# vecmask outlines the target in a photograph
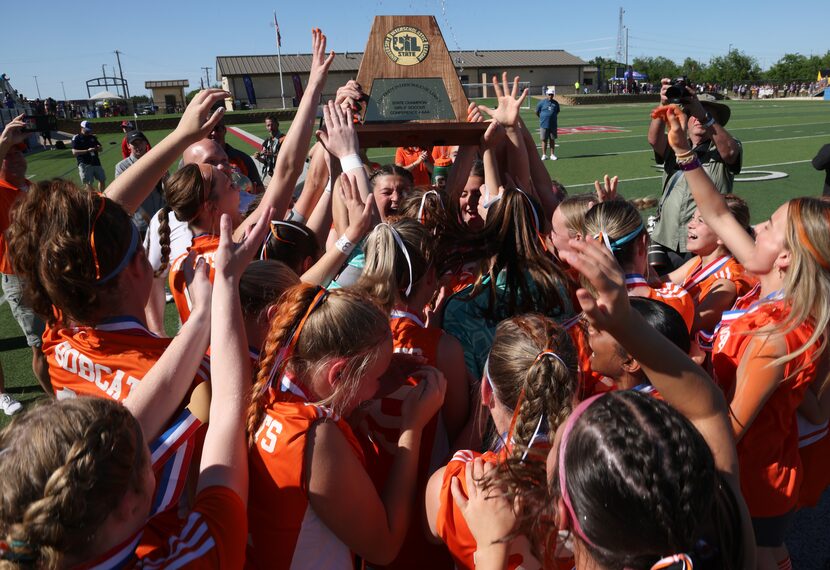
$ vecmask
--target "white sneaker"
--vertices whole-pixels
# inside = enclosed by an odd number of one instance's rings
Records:
[[[548,157],[547,156],[543,154],[541,157],[541,160],[544,161],[548,159]]]
[[[558,157],[552,154],[551,153],[550,160],[556,161],[554,160],[558,160]]]
[[[22,409],[22,404],[18,401],[13,398],[8,394],[2,394],[0,397],[0,409],[8,416],[13,415]]]
[[[174,299],[171,293],[167,292],[166,291],[165,296],[166,303],[169,303],[173,301]]]

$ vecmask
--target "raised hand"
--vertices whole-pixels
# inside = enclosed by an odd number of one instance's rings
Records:
[[[339,107],[344,109],[351,114],[359,113],[360,109],[360,101],[366,97],[360,84],[355,80],[349,80],[346,84],[337,89],[335,100],[335,104]]]
[[[371,229],[374,224],[373,208],[374,202],[373,194],[369,194],[365,202],[361,198],[359,190],[349,174],[343,173],[340,178],[339,190],[341,199],[347,210],[348,222],[348,226],[344,233],[348,240],[355,243],[362,239]]]
[[[319,28],[312,28],[312,63],[309,76],[309,82],[314,81],[324,80],[333,61],[335,55],[333,50],[328,54],[326,54],[326,48],[327,38]]]
[[[484,118],[479,107],[479,105],[472,101],[468,106],[467,111],[467,120],[472,123],[477,122],[484,122]]]
[[[674,104],[658,107],[652,111],[651,118],[660,118],[667,124],[669,129],[667,134],[668,142],[677,155],[690,151],[690,146],[687,131],[687,125],[688,119],[679,106]]]
[[[518,92],[518,76],[514,77],[512,88],[509,88],[506,71],[502,75],[502,79],[501,86],[498,82],[496,76],[492,76],[493,87],[496,94],[498,103],[497,108],[493,110],[485,106],[478,106],[482,111],[506,127],[512,127],[518,124],[519,118],[519,111],[521,106],[528,94],[528,89],[523,90],[520,95]]]
[[[0,135],[0,149],[7,151],[11,146],[25,142],[28,134],[22,131],[26,127],[25,114],[21,114],[8,123],[6,125]]]
[[[175,130],[179,134],[194,142],[206,137],[213,129],[223,116],[225,111],[224,107],[220,107],[211,114],[211,108],[218,103],[231,96],[229,92],[219,89],[205,89],[196,94],[185,110]]]
[[[491,121],[487,129],[481,138],[481,145],[486,148],[493,150],[499,149],[506,139],[506,133],[502,124],[497,121]]]
[[[248,229],[240,243],[233,242],[233,228],[232,221],[229,215],[223,214],[220,221],[220,242],[214,259],[215,271],[215,279],[225,279],[237,281],[252,260],[258,248],[262,243],[266,234],[269,230],[270,221],[273,215],[273,208],[268,207],[263,213],[252,228]]]
[[[338,158],[342,158],[359,153],[359,145],[356,131],[348,109],[338,105],[330,100],[323,108],[324,121],[327,131],[317,131],[316,136],[327,151]]]
[[[618,176],[611,178],[606,174],[602,183],[595,180],[594,185],[598,200],[600,203],[614,200],[617,198]]]
[[[187,293],[190,301],[193,313],[198,309],[210,310],[211,302],[212,287],[209,276],[209,268],[207,263],[203,257],[196,255],[194,251],[190,251],[185,260],[183,266],[183,272],[187,289]]]
[[[559,253],[567,263],[582,274],[591,284],[597,293],[596,299],[586,289],[578,289],[576,295],[582,309],[591,325],[598,329],[614,332],[615,326],[625,321],[630,311],[630,305],[625,284],[625,276],[620,266],[609,250],[600,240],[595,239],[575,240],[571,239],[568,244],[572,251],[563,251]]]
[[[424,367],[410,375],[414,378],[420,379],[418,385],[413,388],[407,396],[402,405],[402,418],[404,427],[414,429],[421,429],[435,414],[442,406],[446,391],[446,379],[440,371],[432,367]]]

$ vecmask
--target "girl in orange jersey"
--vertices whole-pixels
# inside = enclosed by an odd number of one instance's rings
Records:
[[[471,569],[476,567],[475,554],[478,547],[451,495],[451,480],[463,477],[471,461],[480,455],[485,462],[502,465],[514,472],[521,473],[529,488],[544,490],[544,462],[551,437],[570,412],[575,400],[577,385],[576,375],[577,367],[575,352],[567,332],[552,320],[540,315],[529,314],[505,320],[498,325],[481,384],[481,401],[489,410],[500,438],[491,450],[482,455],[474,451],[458,451],[447,466],[437,471],[430,479],[425,498],[427,518],[432,535],[445,543],[459,568]],[[522,534],[509,542],[510,568],[541,569],[545,559],[533,534]]]
[[[213,166],[202,164],[190,164],[177,171],[167,182],[165,192],[167,205],[159,214],[159,230],[162,255],[160,273],[166,268],[169,261],[169,231],[168,214],[172,210],[178,219],[188,223],[194,236],[190,249],[213,266],[212,258],[218,244],[218,227],[220,216],[226,213],[234,218],[235,238],[239,239],[253,222],[259,219],[267,208],[274,207],[278,219],[282,218],[287,208],[297,179],[301,173],[311,136],[313,119],[329,68],[334,58],[334,53],[326,55],[326,36],[316,27],[312,32],[312,64],[307,94],[301,102],[294,121],[281,147],[275,170],[275,174],[255,211],[243,220],[238,216],[239,192],[233,185],[231,179]],[[181,268],[184,255],[172,263],[168,280],[182,323],[188,319],[190,311]]]
[[[401,404],[402,427],[388,484],[382,495],[377,492],[367,472],[359,444],[347,422],[341,419],[374,395],[393,355],[388,316],[367,297],[342,289],[329,292],[316,286],[298,285],[284,294],[273,317],[254,388],[248,419],[250,448],[251,498],[249,505],[250,538],[247,563],[254,568],[353,568],[354,554],[374,564],[388,564],[398,553],[410,519],[422,429],[442,404],[446,383],[439,372],[426,368],[413,374],[422,380]]]
[[[686,117],[676,106],[659,107],[654,113],[667,118],[670,128],[669,139],[701,213],[739,262],[759,279],[761,300],[736,319],[715,338],[712,359],[715,376],[734,380],[735,390],[731,402],[731,418],[741,464],[741,486],[753,517],[760,568],[791,567],[784,537],[798,499],[798,491],[803,474],[798,449],[797,411],[809,386],[827,359],[827,329],[830,316],[830,204],[811,198],[794,199],[779,207],[769,220],[756,226],[754,241],[738,223],[688,147],[685,131]]]
[[[649,239],[640,214],[634,205],[629,202],[621,200],[597,203],[586,215],[585,226],[586,235],[599,236],[618,261],[626,273],[626,285],[630,295],[647,297],[667,304],[679,312],[686,323],[688,330],[693,330],[695,307],[693,299],[682,287],[670,283],[659,288],[652,287],[646,278],[648,272],[647,253]]]
[[[63,401],[54,400],[32,409],[0,433],[0,474],[4,482],[0,500],[0,563],[3,568],[146,568],[165,567],[209,569],[241,568],[244,561],[246,534],[247,467],[243,420],[250,383],[246,344],[237,289],[238,277],[255,252],[255,238],[236,248],[231,244],[231,224],[227,216],[222,223],[222,238],[217,255],[210,330],[213,343],[212,365],[218,381],[212,387],[211,419],[201,457],[195,508],[173,529],[164,532],[149,515],[152,508],[154,480],[144,424],[116,402],[98,398],[81,398]],[[151,385],[137,385],[133,394],[152,392]],[[261,222],[251,237],[262,237],[267,225]]]
[[[355,288],[369,294],[389,313],[394,351],[423,358],[427,365],[436,367],[447,379],[447,391],[441,411],[424,427],[418,471],[418,497],[422,495],[429,477],[447,458],[467,420],[470,400],[469,383],[460,342],[439,328],[427,326],[425,310],[437,284],[432,259],[433,242],[426,228],[414,220],[403,218],[395,222],[379,224],[366,239],[366,266]],[[389,378],[382,383],[378,396],[360,410],[359,430],[365,437],[360,440],[367,448],[368,468],[379,490],[386,484],[393,459],[400,426],[400,402],[417,384],[414,378]],[[423,532],[423,516],[416,510],[400,554],[388,568],[452,568],[452,563],[444,549],[427,542]]]
[[[722,314],[733,306],[736,300],[749,292],[756,283],[756,279],[745,272],[743,266],[731,255],[717,235],[700,214],[700,210],[696,209],[688,225],[687,249],[696,256],[664,277],[665,280],[681,286],[691,295],[696,305],[694,331],[702,332],[702,340],[711,339],[714,328],[721,320]],[[727,206],[739,224],[751,234],[749,209],[745,201],[736,195],[726,195],[725,199]]]
[[[754,568],[753,540],[749,518],[738,489],[736,451],[722,394],[680,348],[652,328],[630,305],[622,270],[601,241],[571,241],[574,252],[565,255],[567,261],[589,280],[597,296],[596,300],[583,288],[577,294],[591,327],[609,333],[643,366],[643,370],[665,398],[665,402],[631,389],[594,396],[578,405],[558,431],[547,461],[547,495],[521,473],[506,469],[494,469],[475,461],[465,474],[452,482],[453,495],[478,543],[476,570],[509,567],[509,536],[537,531],[543,544],[555,544],[544,537],[566,533],[573,549],[576,569],[689,570],[693,568],[741,569]]]

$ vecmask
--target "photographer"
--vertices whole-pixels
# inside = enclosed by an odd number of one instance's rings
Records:
[[[279,121],[275,115],[266,115],[264,123],[269,136],[263,141],[261,149],[255,153],[254,158],[262,164],[261,174],[263,179],[273,176],[274,167],[276,163],[276,159],[285,136],[279,129]]]
[[[730,135],[724,128],[730,117],[731,111],[727,105],[715,102],[713,97],[706,95],[697,96],[693,87],[683,78],[672,80],[665,78],[661,82],[661,105],[676,103],[681,105],[688,116],[688,133],[692,150],[715,185],[722,194],[731,193],[735,174],[740,173],[742,160],[742,144]],[[686,247],[687,225],[695,209],[695,204],[672,149],[667,143],[666,126],[661,118],[652,119],[648,133],[648,140],[654,151],[656,163],[663,165],[664,172],[662,192],[651,237],[652,243],[649,249],[649,262],[659,274],[665,274],[682,264],[689,256]]]

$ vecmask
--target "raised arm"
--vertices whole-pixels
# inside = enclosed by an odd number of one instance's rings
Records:
[[[737,454],[727,408],[723,395],[704,370],[694,363],[686,354],[647,323],[639,313],[631,310],[625,286],[624,274],[609,250],[596,240],[570,240],[571,252],[563,252],[564,259],[590,282],[597,292],[596,300],[585,288],[577,290],[577,298],[589,321],[595,328],[608,331],[640,364],[649,379],[665,400],[691,421],[707,441],[712,451],[719,469],[736,476],[738,471]]]
[[[219,108],[211,114],[210,108],[230,95],[221,89],[208,89],[199,92],[187,107],[175,130],[156,145],[152,147],[142,159],[134,164],[107,187],[105,195],[123,207],[130,214],[134,213],[153,190],[156,184],[189,145],[207,136],[224,114],[224,108]]]
[[[210,325],[211,343],[212,394],[210,410],[210,422],[205,439],[201,458],[198,491],[214,485],[225,486],[237,493],[243,502],[247,502],[248,486],[247,451],[244,416],[248,405],[251,382],[250,360],[238,289],[239,280],[244,270],[251,261],[269,226],[272,210],[266,209],[248,236],[239,245],[232,242],[232,223],[229,215],[223,215],[220,224],[220,243],[216,253],[212,309],[214,317]]]
[[[290,128],[280,148],[273,175],[258,207],[235,231],[234,239],[239,240],[251,222],[259,219],[267,208],[272,207],[277,219],[282,219],[287,211],[296,182],[302,172],[304,163],[309,149],[314,118],[329,69],[334,58],[334,51],[326,55],[326,36],[316,27],[312,32],[312,63],[307,88],[298,108]]]
[[[755,244],[753,239],[735,219],[727,207],[725,200],[698,161],[698,167],[683,172],[687,183],[702,216],[739,262],[744,265],[754,257]],[[656,108],[652,116],[662,117],[669,125],[668,141],[677,156],[681,157],[691,151],[686,133],[686,116],[676,104]],[[698,159],[694,158],[687,168],[693,166]]]
[[[648,141],[655,153],[659,158],[658,162],[662,163],[669,147],[666,132],[666,123],[662,117],[656,117],[652,116],[648,131]],[[660,105],[668,105],[668,100],[666,96],[666,91],[671,81],[668,77],[661,80]]]
[[[190,254],[183,267],[188,289],[193,305],[191,315],[159,359],[144,376],[139,384],[132,389],[124,404],[139,422],[146,439],[151,442],[161,433],[181,404],[204,359],[209,342],[211,317],[211,289],[206,262],[201,258],[197,261],[194,254]]]
[[[26,125],[25,120],[25,114],[21,114],[5,125],[4,129],[0,135],[0,164],[2,163],[6,155],[13,145],[19,144],[25,142],[27,135],[23,130]]]
[[[508,84],[506,71],[502,75],[501,85],[493,76],[493,86],[499,104],[495,110],[482,106],[478,107],[484,112],[504,126],[508,139],[507,150],[507,162],[506,169],[516,181],[517,185],[525,191],[530,192],[533,188],[524,137],[519,119],[519,111],[528,93],[527,88],[519,94],[518,87],[518,77],[514,78],[512,89]],[[548,216],[552,214],[552,209]]]

